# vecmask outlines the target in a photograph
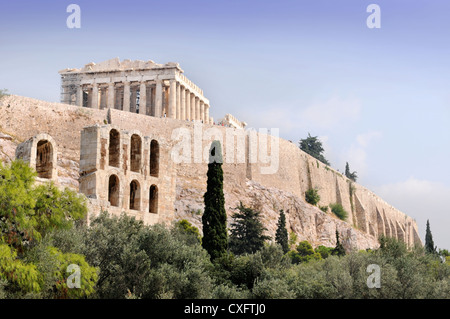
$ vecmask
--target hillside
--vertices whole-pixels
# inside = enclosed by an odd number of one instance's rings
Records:
[[[346,249],[363,249],[377,247],[377,236],[384,234],[401,239],[410,245],[420,242],[415,221],[410,217],[399,211],[362,186],[351,182],[338,172],[322,164],[303,152],[294,144],[282,139],[276,139],[279,146],[279,167],[276,174],[261,174],[261,168],[267,166],[260,163],[224,163],[224,188],[227,212],[230,217],[239,201],[261,210],[269,235],[273,237],[280,208],[286,212],[288,230],[295,232],[300,240],[308,240],[314,245],[334,246],[336,228],[340,233]],[[41,132],[51,135],[57,144],[58,154],[58,184],[78,189],[80,146],[80,133],[83,127],[94,125],[105,125],[108,116],[111,123],[125,130],[138,130],[146,136],[160,136],[165,159],[170,160],[170,151],[177,142],[172,140],[172,132],[179,127],[194,131],[193,123],[171,119],[150,117],[114,110],[97,110],[57,103],[52,103],[19,96],[6,96],[0,102],[0,133],[0,155],[2,160],[9,161],[14,157],[15,147],[21,142]],[[165,173],[170,181],[174,197],[167,197],[172,206],[168,204],[158,220],[169,223],[177,219],[186,218],[199,228],[203,206],[203,195],[206,189],[206,165],[199,163],[175,164],[167,163]],[[329,212],[325,213],[304,201],[304,192],[310,187],[317,187],[321,196],[320,206],[340,202],[349,213],[348,219],[345,223]],[[223,133],[225,143],[227,136],[223,127],[205,126]],[[202,147],[207,147],[209,141],[202,141]],[[97,203],[93,203],[92,207],[98,207]]]

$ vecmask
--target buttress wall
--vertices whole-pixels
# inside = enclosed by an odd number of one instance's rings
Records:
[[[173,205],[175,194],[175,184],[174,171],[170,161],[167,157],[168,153],[165,140],[158,135],[145,136],[137,130],[123,130],[116,126],[110,125],[97,126],[85,127],[81,133],[80,158],[80,192],[85,194],[101,210],[105,210],[116,215],[125,212],[148,224],[166,221],[173,212]]]

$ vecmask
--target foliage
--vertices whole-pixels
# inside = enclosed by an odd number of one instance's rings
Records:
[[[322,206],[318,207],[321,208],[319,209],[325,213],[329,212],[328,211],[329,206],[328,208],[328,206]]]
[[[442,256],[446,257],[450,256],[450,252],[446,249],[439,249],[439,254]]]
[[[324,259],[328,258],[331,254],[332,256],[333,250],[334,252],[334,247],[326,247],[322,245],[316,247],[315,252],[320,254],[323,260]]]
[[[299,143],[299,146],[301,150],[312,156],[323,163],[327,165],[331,165],[330,164],[324,156],[323,154],[324,150],[321,142],[318,138],[317,136],[313,137],[308,132],[308,137],[305,139],[301,139]]]
[[[286,218],[283,210],[281,210],[277,225],[277,231],[276,229],[275,239],[276,243],[280,245],[284,253],[286,253],[289,251],[289,247],[288,232],[286,228]]]
[[[318,260],[322,259],[321,254],[317,252],[315,252],[311,245],[308,241],[301,241],[296,248],[296,251],[291,251],[290,250],[289,255],[291,258],[292,262],[297,264],[300,263],[307,262],[311,260]]]
[[[345,250],[343,246],[340,241],[339,237],[339,233],[336,229],[335,235],[336,233],[336,244],[335,248],[334,248],[332,253],[333,255],[342,256],[346,254]]]
[[[425,241],[425,249],[427,253],[435,254],[437,253],[436,248],[434,245],[434,243],[430,227],[429,220],[427,220],[426,228]]]
[[[27,264],[17,258],[17,252],[9,246],[5,244],[0,244],[0,280],[4,280],[7,281],[5,285],[8,292],[13,294],[15,293],[24,294],[28,292],[39,292],[41,289],[42,276],[39,272],[34,264]]]
[[[87,208],[83,197],[68,189],[61,191],[51,183],[38,186],[34,186],[36,172],[20,159],[5,166],[0,163],[0,278],[3,293],[6,297],[55,298],[76,298],[85,297],[92,294],[96,278],[96,270],[86,263],[83,256],[70,252],[62,253],[49,245],[43,238],[58,230],[70,230],[77,223],[81,222],[87,212]],[[68,264],[78,264],[82,270],[81,289],[67,289],[66,282],[67,276],[65,272]]]
[[[55,228],[60,229],[70,229],[73,225],[74,221],[82,220],[87,213],[87,208],[84,198],[73,191],[67,188],[62,191],[56,187],[51,183],[38,186],[35,189],[34,195],[36,199],[35,212],[35,216],[37,224],[36,230],[43,236],[49,231]]]
[[[261,213],[251,208],[245,207],[240,201],[240,205],[235,208],[237,211],[232,215],[233,221],[231,225],[229,247],[232,252],[236,254],[254,253],[263,247],[265,241],[271,238],[263,234],[266,229],[260,219]]]
[[[70,228],[75,221],[83,219],[87,211],[84,198],[73,191],[68,189],[61,191],[51,183],[34,187],[33,185],[36,174],[25,162],[18,160],[13,162],[8,166],[3,166],[0,162],[0,226],[2,233],[2,241],[22,252],[26,247],[40,240],[49,231],[56,228]]]
[[[181,233],[185,233],[186,235],[191,236],[196,239],[200,244],[202,240],[200,233],[198,228],[194,226],[188,221],[187,222],[186,218],[175,223],[175,228],[177,228]]]
[[[111,217],[105,212],[94,220],[88,229],[81,227],[78,231],[84,234],[84,236],[77,236],[85,242],[77,246],[83,249],[88,263],[99,268],[99,277],[95,290],[95,298],[125,298],[131,296],[139,298],[210,298],[212,289],[212,282],[208,274],[208,270],[211,266],[207,252],[203,250],[198,240],[186,235],[186,231],[177,226],[170,230],[161,225],[145,226],[142,222],[123,214],[119,217]]]
[[[33,256],[38,258],[34,261],[41,273],[43,274],[47,289],[47,294],[43,295],[49,298],[68,299],[86,298],[94,293],[94,287],[98,278],[97,269],[89,265],[86,261],[84,256],[82,255],[71,253],[62,253],[58,248],[50,246],[45,247],[41,247],[47,251],[42,250]],[[68,286],[68,280],[71,280],[70,276],[74,272],[68,272],[69,265],[75,265],[79,267],[80,281],[80,287],[72,288]],[[43,266],[48,267],[46,270]]]
[[[33,258],[40,261],[35,263],[36,281],[41,288],[39,292],[34,292],[27,287],[5,281],[4,276],[0,280],[0,297],[10,296],[13,288],[23,296],[34,296],[50,298],[61,295],[65,290],[61,288],[56,289],[54,277],[65,279],[63,272],[66,263],[73,263],[65,252],[73,245],[75,254],[85,251],[85,261],[97,267],[99,280],[95,286],[95,292],[85,297],[92,298],[233,298],[275,298],[279,299],[288,298],[378,298],[382,299],[415,298],[448,298],[450,294],[450,266],[431,254],[426,254],[423,247],[408,248],[404,243],[392,238],[380,237],[380,248],[367,251],[352,252],[341,256],[329,255],[333,248],[320,246],[315,249],[306,241],[299,243],[295,251],[285,255],[280,245],[266,244],[256,253],[237,255],[228,252],[211,262],[208,254],[197,240],[175,224],[169,229],[162,225],[145,226],[139,221],[125,215],[113,218],[104,213],[93,221],[90,229],[83,225],[48,233],[42,241],[28,252],[22,263],[27,266]],[[369,274],[366,267],[371,264],[379,265],[381,270],[381,288],[368,288],[367,281]],[[11,255],[7,251],[0,247],[0,256]],[[298,263],[290,262],[294,252]],[[61,263],[54,263],[53,259],[61,259]]]
[[[348,162],[346,162],[345,171],[345,176],[354,182],[356,182],[357,176],[357,172],[355,171],[351,172],[349,166]]]
[[[344,221],[347,219],[348,215],[347,211],[345,211],[343,207],[340,203],[336,203],[334,204],[330,204],[331,211],[339,218]]]
[[[242,292],[246,290],[251,290],[255,284],[257,280],[261,278],[265,271],[272,270],[286,271],[291,265],[289,258],[284,253],[279,245],[266,245],[254,254],[247,254],[236,256],[231,253],[225,255],[215,260],[214,267],[211,273],[216,280],[217,284],[229,287],[235,287]]]
[[[317,205],[320,200],[320,196],[318,193],[318,189],[316,188],[309,188],[305,193],[305,201],[313,205]]]
[[[225,209],[225,202],[223,190],[223,181],[222,158],[221,146],[218,141],[214,141],[211,146],[210,151],[210,161],[208,165],[207,180],[207,190],[204,196],[205,211],[202,217],[203,231],[203,236],[202,245],[208,252],[212,260],[221,256],[226,252],[228,243],[227,224],[227,217]]]
[[[446,249],[439,249],[439,256],[441,256],[444,261],[449,264],[450,264],[450,252]]]
[[[289,246],[290,248],[296,245],[297,243],[298,237],[296,233],[292,231],[289,234]]]

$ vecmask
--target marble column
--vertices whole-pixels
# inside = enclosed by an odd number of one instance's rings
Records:
[[[92,91],[91,104],[91,108],[96,109],[100,108],[99,107],[99,92],[98,85],[99,84],[95,83],[93,85]]]
[[[130,82],[123,82],[124,86],[123,101],[123,111],[125,111],[129,112],[130,110]]]
[[[162,81],[159,79],[156,80],[155,99],[155,117],[161,117],[162,109],[162,100],[163,96],[162,85]]]
[[[80,106],[81,108],[83,105],[83,86],[81,85],[79,85],[77,89],[76,105]]]
[[[210,122],[209,110],[210,108],[208,104],[205,104],[205,123],[209,124],[213,124],[211,123]]]
[[[191,102],[190,105],[191,103],[191,119],[195,121],[196,119],[196,98],[194,94],[191,94],[190,98]]]
[[[184,87],[182,88],[180,88],[180,119],[182,120],[186,120],[186,91]]]
[[[180,83],[177,82],[176,85],[176,119],[181,119],[181,88]]]
[[[147,89],[145,81],[140,84],[140,97],[139,110],[139,114],[146,115],[147,103]]]
[[[107,108],[114,108],[115,89],[115,87],[113,82],[109,83],[108,82],[108,87],[107,92],[108,90],[107,104]]]
[[[200,121],[201,119],[202,123],[205,123],[206,122],[205,117],[205,106],[203,101],[199,101],[200,105]]]
[[[130,112],[136,113],[137,103],[137,86],[133,85],[130,89]]]
[[[186,119],[190,121],[191,119],[191,109],[190,105],[191,105],[190,93],[188,89],[186,89],[185,92],[186,108]]]
[[[170,118],[175,118],[176,116],[176,81],[174,80],[170,80],[169,97],[169,101],[168,112],[167,116]]]
[[[195,120],[199,120],[201,119],[200,108],[200,102],[199,98],[196,97],[195,100]]]

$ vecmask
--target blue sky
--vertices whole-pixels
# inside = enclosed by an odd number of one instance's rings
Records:
[[[100,62],[111,58],[153,60],[159,63],[178,61],[188,77],[202,88],[211,102],[211,113],[216,119],[230,112],[253,127],[280,128],[280,136],[296,142],[310,133],[321,137],[326,149],[326,155],[333,167],[343,172],[346,160],[358,174],[358,181],[398,208],[416,219],[423,240],[426,220],[430,219],[436,246],[450,249],[450,149],[449,145],[450,131],[450,31],[450,1],[364,1],[360,0],[252,1],[66,1],[49,1],[17,1],[0,3],[0,87],[9,89],[10,93],[51,101],[59,101],[59,70],[69,67],[81,67],[90,62]],[[67,7],[72,2],[81,7],[81,29],[70,29],[66,27]],[[381,29],[368,29],[366,7],[372,3],[378,4],[381,9]]]

